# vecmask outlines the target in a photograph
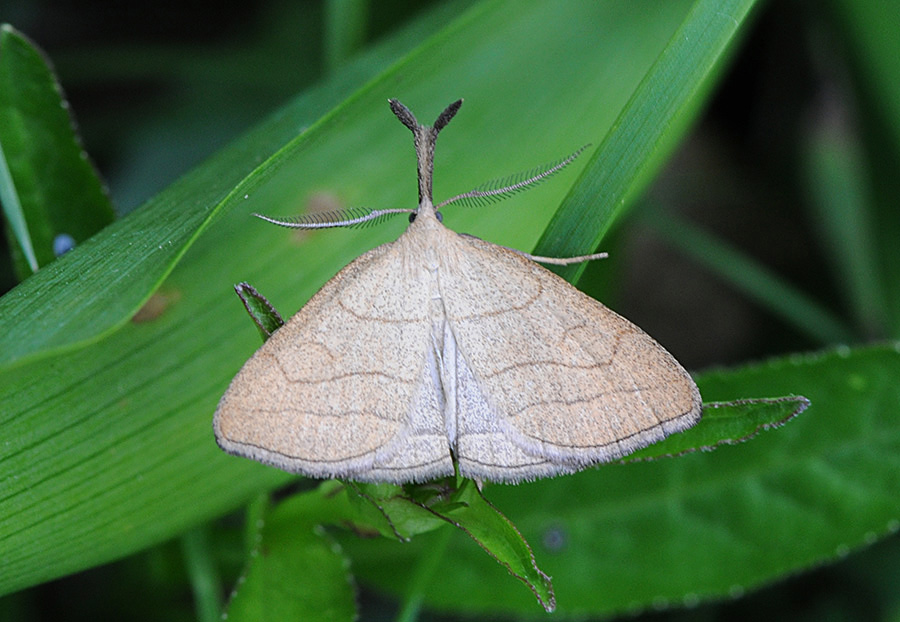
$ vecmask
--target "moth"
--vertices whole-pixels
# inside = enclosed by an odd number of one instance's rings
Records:
[[[537,263],[566,263],[598,258],[603,255],[558,259],[536,257],[451,231],[443,225],[439,209],[451,203],[486,200],[534,185],[569,163],[578,153],[549,168],[509,184],[482,187],[434,206],[431,195],[436,137],[460,109],[462,99],[448,106],[431,126],[420,125],[412,113],[397,100],[389,100],[392,112],[413,133],[418,163],[419,205],[414,209],[354,211],[335,218],[265,219],[280,225],[306,229],[355,225],[400,212],[410,213],[410,226],[397,240],[366,252],[335,275],[249,359],[228,387],[214,415],[214,433],[219,446],[227,452],[310,477],[398,483],[417,482],[455,474],[482,481],[513,483],[574,472],[597,463],[612,461],[696,424],[701,416],[701,396],[690,375],[663,347],[634,325]]]

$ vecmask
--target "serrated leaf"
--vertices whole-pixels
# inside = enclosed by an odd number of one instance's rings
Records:
[[[809,401],[803,397],[775,398],[739,400],[732,402],[704,404],[702,417],[699,423],[684,432],[674,434],[659,442],[624,457],[623,462],[669,457],[700,450],[710,450],[720,445],[738,443],[751,439],[762,431],[779,427],[805,410],[809,405]]]
[[[440,504],[430,508],[434,513],[444,517],[476,542],[514,577],[528,586],[542,607],[548,612],[555,611],[556,601],[550,577],[539,569],[531,548],[516,527],[495,507],[486,498],[471,480],[465,480],[458,493],[450,500],[455,503],[446,509]]]
[[[431,531],[446,524],[440,517],[426,510],[421,503],[416,503],[415,497],[421,495],[423,491],[441,484],[432,484],[405,486],[389,484],[372,484],[348,482],[347,496],[358,514],[349,518],[356,529],[377,531],[384,537],[401,541],[408,541],[415,536]],[[437,494],[451,494],[448,489]]]
[[[264,341],[268,339],[277,329],[284,325],[284,319],[267,299],[248,283],[241,283],[235,286],[235,291],[243,303],[248,314],[256,325]]]
[[[14,265],[21,280],[52,261],[70,245],[82,242],[113,221],[114,214],[101,182],[81,146],[60,87],[46,59],[32,43],[8,24],[0,27],[0,200],[14,254]]]
[[[363,502],[352,503],[360,513],[358,517],[347,517],[358,530],[362,526],[377,529],[384,537],[405,541],[433,530],[448,523],[463,532],[518,580],[522,581],[532,592],[542,607],[549,612],[555,609],[555,598],[550,578],[539,569],[530,547],[515,526],[485,498],[472,480],[461,480],[457,486],[453,478],[428,484],[401,486],[374,484],[349,484],[347,495],[357,495]]]
[[[733,396],[803,392],[812,404],[808,411],[782,428],[763,434],[749,442],[671,459],[607,465],[568,477],[511,487],[491,486],[484,494],[514,522],[532,545],[542,568],[553,578],[559,614],[586,616],[611,615],[732,596],[819,564],[840,559],[846,554],[900,528],[900,467],[896,459],[900,450],[900,343],[854,350],[845,348],[816,355],[784,357],[762,364],[700,375],[696,380],[707,399],[724,401]],[[463,539],[451,540],[439,578],[425,588],[425,605],[441,611],[512,615],[533,615],[533,603],[510,584],[497,578],[493,566],[472,552]],[[428,550],[433,537],[429,533],[400,548],[383,542],[343,539],[360,580],[398,597],[415,561]]]

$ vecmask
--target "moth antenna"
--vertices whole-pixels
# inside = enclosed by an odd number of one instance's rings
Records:
[[[435,132],[436,133],[440,132],[450,121],[456,114],[460,108],[463,102],[461,98],[446,107],[437,118],[432,126]]]
[[[412,213],[416,210],[408,209],[391,209],[373,210],[369,208],[348,208],[348,209],[329,211],[279,219],[256,213],[252,216],[283,227],[298,229],[318,229],[342,227],[368,226],[382,221],[395,214],[402,213]]]
[[[418,190],[420,207],[424,202],[432,203],[432,189],[434,148],[437,135],[450,121],[455,116],[463,102],[461,98],[446,107],[437,118],[432,126],[427,126],[419,124],[412,112],[397,99],[389,99],[390,108],[397,118],[413,132],[418,166]]]
[[[499,179],[490,181],[477,187],[470,191],[453,197],[442,202],[435,206],[436,210],[453,203],[460,203],[467,206],[479,206],[502,199],[538,184],[561,170],[568,165],[584,152],[591,144],[583,146],[569,156],[547,165]]]
[[[419,126],[419,125],[413,113],[404,105],[396,99],[389,99],[389,105],[392,111],[401,122],[415,134]]]

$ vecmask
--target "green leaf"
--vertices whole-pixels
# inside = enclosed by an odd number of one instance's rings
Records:
[[[672,459],[607,465],[571,476],[512,487],[492,486],[484,494],[514,522],[534,548],[542,568],[553,578],[559,613],[566,615],[601,616],[730,597],[815,565],[833,561],[900,528],[900,466],[895,458],[900,452],[900,344],[854,349],[844,348],[816,355],[792,356],[742,368],[712,372],[696,378],[702,392],[709,400],[724,401],[737,397],[801,391],[812,403],[807,413],[778,430],[761,435],[753,441]],[[533,613],[533,603],[514,586],[497,578],[495,569],[461,538],[452,539],[440,575],[423,589],[426,606],[442,611],[512,615]],[[342,539],[353,561],[356,575],[367,584],[397,597],[411,580],[414,561],[426,553],[435,536],[427,534],[401,547],[385,542]]]
[[[1,25],[0,30],[0,199],[14,255],[14,265],[21,280],[57,258],[53,241],[68,238],[74,243],[81,243],[110,223],[114,217],[112,207],[95,170],[81,147],[59,85],[47,61],[34,45],[9,25]]]
[[[326,20],[325,61],[328,68],[333,69],[338,67],[360,49],[365,41],[366,28],[368,19],[369,3],[364,0],[329,0],[325,4]]]
[[[661,441],[630,454],[623,460],[626,462],[675,456],[699,450],[710,450],[720,445],[742,442],[752,438],[762,431],[779,427],[805,410],[809,405],[809,401],[803,397],[785,397],[780,398],[741,400],[731,402],[711,403],[704,404],[702,417],[699,423],[684,432],[674,434]]]
[[[264,341],[268,339],[273,333],[285,323],[282,317],[267,299],[248,283],[241,283],[235,286],[235,291],[243,303],[248,314],[256,325]]]
[[[260,249],[234,244],[234,229],[244,232],[252,220],[247,213],[236,214],[229,229],[220,230],[207,249],[182,264],[188,272],[175,275],[163,288],[164,305],[94,347],[82,347],[127,321],[183,253],[197,223],[209,217],[207,209],[261,160],[295,137],[299,129],[332,107],[449,19],[444,10],[429,14],[348,67],[332,81],[308,93],[128,217],[118,221],[0,299],[0,360],[12,364],[0,370],[0,429],[9,441],[0,452],[0,495],[5,511],[0,520],[0,593],[120,557],[170,537],[192,525],[238,505],[259,490],[285,481],[288,475],[241,460],[223,460],[212,439],[210,422],[215,403],[239,365],[259,343],[230,287],[260,255]],[[231,247],[242,252],[240,261],[223,270],[220,257],[234,257]],[[271,273],[293,263],[269,255]],[[42,363],[39,359],[68,348],[71,352]],[[312,280],[299,291],[308,297],[317,286]],[[288,241],[281,250],[297,251]],[[297,180],[282,180],[290,188]]]
[[[895,242],[900,236],[900,213],[896,208],[900,184],[896,171],[900,168],[900,82],[896,78],[900,71],[900,39],[893,35],[897,28],[900,5],[897,0],[875,1],[834,0],[828,4],[833,28],[843,36],[839,51],[821,59],[820,64],[829,66],[827,81],[821,85],[817,113],[830,124],[817,128],[808,122],[807,170],[829,187],[815,187],[812,206],[829,219],[851,218],[832,226],[829,222],[813,224],[827,236],[819,242],[827,259],[842,265],[834,284],[845,291],[852,290],[862,298],[846,302],[867,333],[878,332],[887,321],[886,330],[880,335],[900,336],[900,256]],[[829,189],[846,197],[842,202],[827,194]],[[838,176],[829,178],[829,170]]]
[[[853,45],[852,58],[858,65],[858,75],[865,83],[865,90],[877,101],[878,111],[882,116],[894,146],[900,146],[900,84],[896,79],[900,66],[900,41],[893,34],[892,26],[897,24],[897,11],[900,6],[895,0],[858,2],[853,0],[837,0],[828,5],[835,12],[835,22],[845,30]]]
[[[678,138],[700,112],[714,77],[722,70],[723,60],[748,13],[755,4],[754,0],[699,0],[694,6],[621,111],[612,129],[542,235],[533,254],[548,256],[575,256],[591,252],[621,212],[635,200],[675,146]],[[585,263],[551,269],[570,280],[576,279],[584,271]]]
[[[296,496],[263,513],[255,523],[255,545],[251,553],[248,568],[238,584],[227,607],[227,619],[232,621],[299,620],[309,621],[356,620],[353,586],[347,562],[336,543],[316,522],[317,514],[310,504],[319,505],[322,496],[315,492]]]
[[[344,615],[351,615],[353,598],[345,592],[348,585],[346,563],[319,525],[351,526],[354,534],[379,532],[385,537],[406,542],[414,536],[431,531],[448,523],[465,533],[514,577],[526,584],[547,612],[554,609],[555,601],[550,580],[537,566],[531,549],[514,525],[487,501],[472,480],[462,480],[457,487],[452,477],[442,482],[406,486],[326,482],[315,489],[296,495],[260,516],[254,515],[252,537],[255,544],[250,551],[248,568],[238,583],[228,609],[228,619],[326,619],[345,604]],[[322,576],[310,577],[321,566]]]
[[[216,403],[236,371],[260,344],[231,288],[234,282],[251,281],[281,309],[296,309],[339,268],[366,249],[397,237],[403,221],[371,229],[317,232],[295,237],[250,217],[250,213],[292,214],[320,202],[377,207],[414,206],[416,195],[414,152],[408,134],[387,111],[387,97],[398,97],[424,118],[432,117],[457,95],[468,101],[441,138],[436,161],[435,196],[451,196],[483,181],[550,161],[605,133],[688,12],[687,1],[662,3],[651,14],[630,3],[520,3],[509,1],[482,2],[448,22],[446,13],[430,14],[358,65],[351,65],[335,82],[305,96],[144,206],[24,282],[0,301],[0,428],[3,513],[0,517],[0,592],[7,592],[132,553],[239,505],[260,491],[286,482],[287,474],[220,452],[212,439],[211,420]],[[444,218],[449,226],[519,249],[533,246],[577,171],[572,170],[493,209],[448,211]],[[127,321],[168,274],[160,292],[166,305]],[[350,85],[358,84],[360,71],[370,82],[350,98]],[[674,123],[665,140],[676,141],[685,128]]]
[[[848,119],[824,103],[823,109],[817,112],[822,118],[805,132],[802,150],[806,187],[812,214],[811,222],[820,230],[820,237],[830,249],[842,249],[840,253],[831,252],[827,254],[847,308],[852,312],[860,335],[869,338],[885,334],[888,323],[888,312],[885,293],[881,288],[874,219],[873,194],[868,172],[870,168],[859,140],[851,130]]]
[[[733,287],[740,289],[747,297],[793,325],[801,333],[806,334],[821,345],[852,340],[853,334],[836,315],[767,268],[763,264],[671,213],[661,210],[653,210],[653,215],[645,217],[659,235],[678,246],[681,251],[700,262],[713,272],[723,275]]]
[[[348,516],[348,520],[352,520],[355,530],[376,532],[387,538],[407,542],[413,537],[433,530],[444,525],[443,519],[425,509],[424,501],[416,502],[430,489],[434,495],[452,494],[452,487],[443,482],[423,485],[402,486],[390,484],[372,484],[347,482],[348,490],[347,494],[356,511],[352,518]]]
[[[275,164],[260,164],[294,139],[366,82],[450,19],[451,10],[441,6],[347,66],[330,81],[307,92],[132,213],[113,224],[53,264],[52,269],[40,272],[0,298],[0,366],[16,365],[93,343],[125,325],[151,297],[217,212],[239,203],[248,204],[248,192],[274,171]],[[282,197],[273,200],[285,203],[294,181],[283,177],[276,185]],[[246,212],[232,215],[232,223],[247,224]],[[231,233],[217,243],[236,244]],[[348,137],[354,130],[345,127],[340,133]],[[207,266],[210,273],[216,272],[215,261]],[[244,249],[243,258],[253,256]],[[234,280],[241,276],[236,270]]]
[[[450,481],[402,487],[390,485],[349,484],[348,496],[354,490],[365,503],[354,503],[361,513],[356,517],[347,517],[358,531],[361,527],[378,530],[383,536],[409,542],[412,536],[429,532],[445,523],[449,523],[466,534],[514,577],[527,585],[543,608],[549,612],[555,609],[555,598],[550,578],[538,568],[531,548],[514,525],[486,499],[473,481],[462,479],[458,486]]]
[[[506,568],[511,575],[527,585],[543,608],[548,612],[555,611],[556,601],[550,577],[538,568],[531,548],[516,527],[486,499],[473,481],[465,480],[458,494],[453,499],[454,505],[445,509],[439,504],[431,508],[436,514],[444,516],[455,526],[463,531],[480,545],[489,555]]]
[[[516,527],[491,504],[471,480],[462,480],[457,488],[453,478],[425,484],[401,486],[385,484],[359,484],[347,481],[343,495],[337,482],[328,482],[311,491],[299,495],[290,502],[298,531],[284,536],[304,542],[277,542],[281,547],[298,555],[309,538],[304,526],[322,523],[346,526],[351,525],[355,534],[378,532],[386,538],[405,542],[449,523],[466,534],[514,577],[523,582],[547,611],[553,611],[557,604],[550,579],[538,566],[531,548]],[[803,398],[784,398],[708,405],[702,421],[687,433],[675,435],[629,457],[627,461],[670,455],[746,439],[762,430],[781,425],[809,405]],[[254,580],[252,589],[247,589],[242,580],[237,600],[243,610],[264,611],[278,598],[257,585],[289,586],[304,582],[305,573],[263,563],[253,552],[249,577]],[[414,600],[416,607],[425,594],[415,589]],[[422,576],[414,576],[408,585],[422,584]],[[267,549],[276,546],[275,540],[259,545]],[[307,603],[310,611],[315,611],[320,604]],[[431,561],[435,554],[434,549],[423,558]],[[435,574],[433,567],[427,576]]]
[[[207,526],[201,525],[183,534],[181,540],[185,563],[193,590],[195,607],[198,622],[212,622],[219,619],[221,608],[220,581],[213,557],[211,544]]]

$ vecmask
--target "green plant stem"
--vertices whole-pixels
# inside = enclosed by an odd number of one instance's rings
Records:
[[[414,622],[417,618],[425,593],[426,589],[433,579],[443,560],[454,531],[446,526],[437,532],[433,545],[429,550],[427,555],[422,557],[418,563],[414,575],[414,579],[410,585],[400,611],[396,617],[396,622]]]
[[[5,152],[0,142],[0,203],[3,207],[7,221],[32,272],[36,272],[39,266],[34,251],[22,208],[8,164]]]
[[[655,209],[644,219],[658,234],[747,295],[763,307],[792,325],[799,331],[822,345],[854,342],[854,334],[839,318],[755,260],[715,237],[666,210]]]
[[[853,314],[857,331],[867,337],[880,337],[886,334],[889,313],[880,275],[878,238],[875,224],[875,209],[869,173],[871,169],[854,127],[843,112],[823,105],[818,121],[805,135],[802,153],[804,176],[813,223],[823,241],[823,247],[829,249],[827,256],[848,310]]]
[[[193,592],[197,619],[201,622],[213,622],[219,619],[221,612],[221,604],[219,595],[221,594],[221,583],[212,558],[206,526],[201,525],[183,534],[181,538],[181,543],[189,578]]]

